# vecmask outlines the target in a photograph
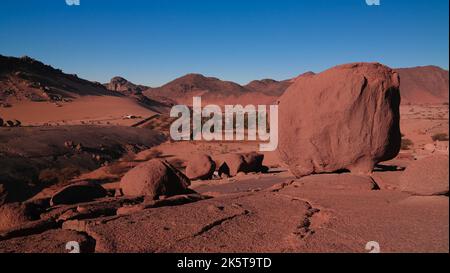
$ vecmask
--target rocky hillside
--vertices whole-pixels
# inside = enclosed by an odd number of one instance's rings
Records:
[[[0,56],[0,100],[2,104],[11,104],[21,101],[60,101],[73,99],[80,96],[91,95],[96,95],[100,96],[107,95],[111,96],[117,94],[108,90],[102,84],[81,79],[76,75],[70,75],[43,63],[26,56],[20,58]]]
[[[449,75],[447,70],[434,66],[422,66],[424,67],[403,68],[395,70],[400,74],[401,82],[401,91],[403,103],[419,104],[424,103],[442,103],[449,102]]]

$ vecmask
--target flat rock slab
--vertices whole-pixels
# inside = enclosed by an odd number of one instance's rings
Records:
[[[223,180],[201,181],[193,181],[191,188],[200,193],[206,193],[215,192],[223,194],[227,194],[247,192],[262,190],[269,188],[277,184],[282,183],[286,181],[295,179],[295,177],[287,171],[283,170],[283,171],[267,174],[250,174]]]
[[[95,247],[95,241],[83,234],[78,232],[65,230],[51,230],[43,233],[29,236],[16,238],[4,241],[0,241],[0,253],[68,253],[72,250],[65,249],[68,242],[77,242],[79,245],[81,253],[86,253],[93,252]]]
[[[203,200],[201,195],[190,195],[154,201],[142,199],[112,198],[78,205],[58,207],[42,215],[43,219],[29,226],[0,235],[0,252],[65,252],[65,243],[72,240],[82,242],[85,252],[125,253],[162,252],[189,253],[202,253],[217,252],[222,253],[249,252],[264,253],[282,252],[297,253],[320,252],[367,252],[366,243],[374,241],[379,244],[381,252],[449,252],[449,204],[447,196],[416,196],[394,189],[373,190],[373,178],[344,173],[320,175],[295,179],[277,176],[264,178],[246,176],[245,180],[230,183],[205,186],[204,190],[215,190],[220,193],[216,198]],[[401,172],[382,172],[394,183]],[[239,189],[232,188],[241,183],[243,187]],[[281,183],[274,185],[275,180]]]
[[[302,178],[296,183],[307,189],[321,189],[329,191],[362,191],[373,190],[378,189],[378,185],[375,183],[371,177],[362,175],[354,175],[346,173],[342,174],[329,174],[313,175]]]
[[[95,239],[97,252],[201,252],[295,252],[300,244],[303,237],[307,236],[309,231],[309,219],[315,210],[306,202],[274,193],[263,192],[256,194],[242,194],[202,201],[177,207],[166,207],[155,209],[150,209],[127,216],[101,221],[87,222],[84,227],[87,233]]]
[[[376,171],[378,172],[374,172],[371,176],[373,180],[377,183],[381,190],[400,190],[400,178],[403,173],[403,171]]]
[[[307,237],[302,245],[301,252],[357,252],[369,252],[365,249],[367,242],[374,241],[379,243],[381,252],[409,253],[414,252],[442,252],[449,253],[449,206],[448,197],[412,197],[408,194],[395,191],[362,191],[352,192],[332,190],[314,189],[307,189],[298,182],[294,182],[280,190],[279,193],[307,200],[313,206],[320,209],[312,221],[314,235]]]

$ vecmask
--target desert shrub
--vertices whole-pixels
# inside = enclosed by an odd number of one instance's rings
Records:
[[[449,141],[449,138],[448,134],[444,133],[440,133],[433,135],[432,138],[433,141]]]
[[[410,150],[411,146],[413,145],[413,143],[410,139],[404,138],[403,140],[402,138],[401,145],[401,149],[404,150]]]

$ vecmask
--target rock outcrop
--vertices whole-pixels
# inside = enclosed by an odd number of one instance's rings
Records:
[[[325,173],[346,169],[356,173],[370,173],[377,163],[394,158],[400,150],[401,137],[399,125],[400,81],[398,74],[389,68],[377,63],[357,63],[338,66],[316,75],[298,78],[279,100],[279,151],[281,158],[298,178],[315,173]]]

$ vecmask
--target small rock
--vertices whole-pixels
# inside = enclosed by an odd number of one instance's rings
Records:
[[[212,178],[216,167],[215,163],[211,158],[210,156],[203,154],[198,154],[200,155],[195,155],[191,158],[187,164],[186,170],[186,174],[189,179],[194,180],[207,180]]]
[[[246,168],[246,163],[243,156],[239,154],[224,154],[226,155],[221,155],[216,157],[215,160],[216,165],[216,169],[219,173],[219,175],[225,174],[232,177],[232,176],[236,176],[239,172],[245,172]]]
[[[154,159],[140,164],[126,173],[120,181],[120,186],[124,195],[129,196],[147,196],[155,200],[163,195],[170,196],[187,193],[190,182],[189,178],[168,163],[166,160]]]
[[[246,163],[245,170],[245,172],[249,173],[250,172],[254,172],[258,173],[263,171],[264,169],[263,167],[264,155],[259,153],[253,152],[250,153],[242,154]]]

